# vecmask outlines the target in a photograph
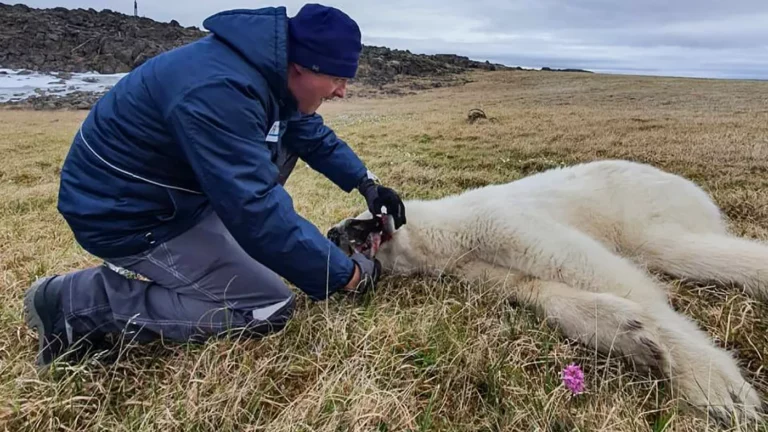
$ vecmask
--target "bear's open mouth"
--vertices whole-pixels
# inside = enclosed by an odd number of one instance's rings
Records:
[[[391,235],[385,227],[389,221],[390,216],[386,215],[382,215],[380,220],[373,230],[368,233],[364,241],[360,241],[353,245],[354,249],[358,252],[361,253],[370,259],[373,259],[377,254],[382,244],[390,239]]]
[[[362,254],[370,259],[374,258],[378,252],[382,244],[391,238],[391,229],[387,226],[391,223],[388,215],[384,215],[380,218],[366,219],[351,219],[346,221],[341,226],[332,228],[326,236],[335,244],[350,255],[357,252]]]
[[[379,249],[381,244],[381,234],[377,232],[371,232],[367,237],[365,241],[360,244],[354,246],[355,250],[369,258],[374,258]]]

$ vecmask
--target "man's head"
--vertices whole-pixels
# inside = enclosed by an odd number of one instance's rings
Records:
[[[347,80],[355,76],[362,47],[359,27],[349,16],[337,9],[316,4],[307,4],[293,17],[289,19],[288,62],[288,85],[289,89],[298,102],[301,113],[312,114],[317,110],[324,100],[345,96]]]

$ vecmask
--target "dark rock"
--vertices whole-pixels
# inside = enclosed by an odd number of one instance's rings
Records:
[[[208,33],[195,27],[182,27],[176,20],[166,23],[114,12],[107,9],[97,12],[93,9],[68,9],[60,7],[49,9],[35,9],[20,5],[0,4],[0,52],[7,53],[2,65],[7,68],[30,69],[49,73],[54,71],[77,72],[96,71],[100,73],[122,73],[130,71],[155,55],[206,36]],[[384,47],[364,46],[358,75],[354,81],[364,84],[375,85],[393,82],[396,76],[424,77],[434,75],[440,76],[459,73],[472,69],[496,70],[505,67],[450,54],[434,55],[416,55],[406,50],[394,50]]]
[[[31,69],[43,72],[65,71],[72,72],[96,71],[102,73],[128,72],[135,67],[135,59],[140,54],[151,57],[169,49],[201,38],[208,33],[196,28],[183,28],[177,23],[163,23],[118,13],[106,9],[98,12],[92,9],[68,9],[61,7],[49,9],[35,9],[20,5],[0,4],[0,52],[7,54],[1,66],[14,69]]]
[[[559,69],[548,67],[543,67],[542,66],[541,71],[562,72],[567,72],[588,73],[594,73],[592,72],[587,70],[581,69],[569,68]]]
[[[183,27],[175,20],[165,23],[142,17],[136,17],[107,10],[54,8],[48,9],[35,9],[20,4],[12,5],[0,3],[0,67],[24,70],[18,74],[31,74],[30,69],[45,73],[59,72],[59,79],[70,79],[72,73],[94,71],[106,74],[129,72],[156,55],[204,37],[209,33],[193,26]],[[399,50],[367,45],[363,47],[357,77],[351,82],[394,94],[407,94],[391,87],[408,86],[410,82],[419,81],[411,86],[411,90],[463,84],[467,82],[460,74],[473,70],[493,71],[513,68],[484,61],[474,61],[467,57],[450,54],[426,55],[413,53],[408,50]],[[75,92],[66,96],[54,95],[37,96],[26,104],[37,109],[48,109],[53,106],[85,109],[101,95],[90,96]],[[85,78],[85,82],[95,82],[96,78]],[[49,98],[58,97],[55,103]]]
[[[104,93],[76,91],[65,95],[51,94],[42,94],[30,97],[24,100],[17,100],[4,103],[11,108],[22,109],[47,110],[68,109],[86,110],[90,109],[93,105]]]

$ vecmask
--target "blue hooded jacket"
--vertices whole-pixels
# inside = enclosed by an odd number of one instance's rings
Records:
[[[153,57],[124,77],[96,103],[75,136],[61,173],[58,209],[72,229],[78,243],[89,252],[104,259],[140,254],[188,229],[213,210],[248,254],[307,293],[311,298],[321,300],[345,285],[350,278],[355,264],[310,223],[295,212],[292,200],[282,185],[299,157],[346,192],[353,191],[368,169],[343,140],[339,139],[318,114],[302,115],[287,87],[287,15],[284,7],[251,10],[230,10],[208,17],[203,24],[211,33],[200,40]]]

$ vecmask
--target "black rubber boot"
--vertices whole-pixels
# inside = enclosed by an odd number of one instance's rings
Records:
[[[60,298],[60,290],[57,284],[48,284],[57,276],[51,276],[39,279],[32,284],[25,294],[24,303],[25,320],[27,325],[38,332],[38,351],[36,363],[40,366],[47,365],[67,351],[71,343],[66,334]]]
[[[27,325],[38,332],[38,350],[36,363],[39,367],[46,368],[55,360],[61,360],[69,364],[73,364],[79,362],[88,356],[97,352],[101,352],[100,361],[108,363],[116,359],[115,347],[113,343],[105,334],[95,331],[85,334],[80,334],[67,328],[62,307],[60,284],[50,284],[58,276],[53,276],[39,279],[33,283],[25,294],[24,303],[25,320]]]

